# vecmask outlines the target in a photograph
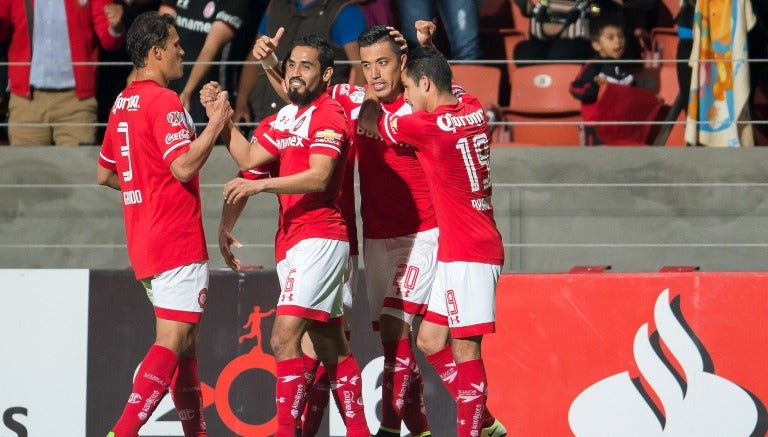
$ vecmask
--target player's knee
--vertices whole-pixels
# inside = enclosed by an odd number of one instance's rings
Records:
[[[416,343],[417,347],[420,351],[426,355],[432,355],[436,353],[445,348],[446,344],[442,338],[438,338],[431,336],[420,334],[417,336]]]

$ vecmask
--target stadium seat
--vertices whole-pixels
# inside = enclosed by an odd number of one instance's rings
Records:
[[[580,144],[579,136],[580,102],[570,95],[569,86],[582,67],[577,64],[549,64],[515,68],[512,73],[510,102],[509,106],[502,108],[503,121],[512,123],[497,130],[493,138],[498,142],[510,142],[521,145],[576,146]]]
[[[504,32],[503,39],[505,58],[507,61],[507,71],[511,86],[512,84],[512,77],[516,68],[517,68],[514,62],[514,50],[516,45],[527,38],[527,33],[523,33],[516,29]]]
[[[498,67],[482,65],[466,64],[452,64],[451,68],[453,72],[454,80],[466,90],[470,94],[478,98],[485,108],[492,106],[497,106],[499,101],[499,90],[501,78],[501,71]]]
[[[523,12],[518,5],[514,0],[508,0],[512,5],[512,14],[514,29],[522,33],[524,38],[528,38],[529,34],[530,26],[530,18],[526,17]],[[508,59],[512,59],[511,57]]]

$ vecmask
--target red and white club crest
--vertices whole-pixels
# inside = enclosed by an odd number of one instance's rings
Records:
[[[202,288],[204,289],[201,289],[198,295],[198,303],[200,307],[201,308],[205,308],[205,306],[207,299],[208,289],[206,288]]]
[[[215,11],[216,6],[214,1],[209,1],[206,5],[203,10],[203,16],[207,19],[212,17]]]

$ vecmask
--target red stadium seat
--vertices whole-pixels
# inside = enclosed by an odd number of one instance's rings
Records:
[[[510,141],[523,145],[576,146],[580,144],[578,123],[581,119],[580,110],[580,102],[570,95],[569,86],[580,70],[581,66],[576,64],[548,64],[514,68],[511,80],[512,91],[510,97],[510,104],[502,110],[503,121],[512,123],[511,128],[506,126],[502,129],[497,129],[496,140],[500,142]]]
[[[501,71],[498,67],[481,65],[465,64],[452,64],[451,68],[453,72],[454,80],[466,90],[470,94],[478,98],[485,108],[492,106],[497,106],[499,101],[499,90],[501,79]]]

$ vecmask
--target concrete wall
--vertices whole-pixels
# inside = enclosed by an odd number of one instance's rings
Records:
[[[763,270],[768,262],[768,238],[762,232],[768,210],[765,196],[768,180],[761,148],[728,150],[689,148],[494,148],[492,158],[496,219],[506,247],[505,271],[547,272],[564,271],[575,265],[612,265],[614,271],[655,271],[665,265],[699,265],[703,270],[732,271]],[[129,266],[125,250],[119,194],[94,183],[97,147],[61,148],[0,148],[0,268],[124,268]],[[274,195],[261,195],[251,200],[234,233],[245,246],[238,254],[245,263],[273,267],[272,244],[278,206]],[[202,173],[204,221],[213,268],[224,268],[216,243],[216,232],[222,199],[221,187],[237,170],[223,147],[215,150]]]

